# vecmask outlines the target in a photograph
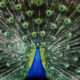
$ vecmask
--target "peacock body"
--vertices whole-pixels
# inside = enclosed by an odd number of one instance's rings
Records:
[[[26,79],[27,76],[28,78],[36,76],[41,77],[46,77],[50,80],[80,80],[80,0],[0,0],[0,80],[22,80]]]

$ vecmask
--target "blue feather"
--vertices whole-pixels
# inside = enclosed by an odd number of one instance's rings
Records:
[[[36,48],[36,51],[33,62],[28,74],[28,78],[38,77],[42,78],[46,78],[45,70],[42,64],[41,59],[39,48]]]

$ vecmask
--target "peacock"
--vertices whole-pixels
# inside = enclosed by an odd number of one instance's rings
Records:
[[[31,80],[40,80],[38,79],[43,80],[47,79],[50,80],[80,80],[80,0],[0,0],[0,80]]]

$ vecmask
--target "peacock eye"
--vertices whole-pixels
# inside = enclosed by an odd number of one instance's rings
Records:
[[[29,23],[25,21],[25,22],[22,23],[22,27],[25,29],[27,29],[29,27]]]
[[[29,15],[31,15],[31,12],[29,12]]]
[[[13,43],[9,43],[8,46],[9,50],[10,49],[14,48],[14,44]]]
[[[20,10],[20,6],[19,7],[18,5],[17,10]]]
[[[51,41],[55,41],[56,40],[56,36],[51,36],[50,39]]]
[[[32,13],[30,12],[29,11],[28,16],[32,16]]]
[[[7,62],[6,65],[8,67],[12,66],[11,65],[11,62]]]
[[[15,21],[14,17],[9,17],[7,20],[9,24],[13,24]]]
[[[73,33],[70,32],[66,33],[66,37],[69,38],[73,37],[72,36],[72,34]]]
[[[38,18],[34,20],[37,25],[38,25],[42,24],[43,20],[43,19]]]
[[[76,73],[80,74],[80,68],[78,66],[75,70]]]
[[[55,50],[57,49],[53,48],[49,51],[52,53],[56,51]]]
[[[14,19],[11,19],[11,23],[14,23]]]
[[[65,5],[61,4],[59,6],[59,11],[62,12],[66,11],[66,9],[67,9]]]
[[[36,6],[40,7],[38,6],[40,6],[45,2],[42,0],[36,0],[36,4],[35,2]]]
[[[13,22],[13,19],[11,19],[11,22]]]
[[[40,34],[41,37],[43,37],[47,34],[46,33],[45,31],[41,31]]]
[[[25,34],[23,37],[22,35],[22,40],[26,42],[27,40],[27,36]]]
[[[36,38],[37,37],[37,33],[36,32],[32,32],[32,37]]]
[[[6,5],[2,4],[2,8],[3,7]]]
[[[62,10],[63,10],[63,7],[59,8]]]
[[[32,17],[34,12],[33,10],[28,10],[30,11],[26,11],[26,15],[29,17]]]
[[[78,61],[78,57],[77,56],[73,56],[72,59],[75,63],[76,62]]]
[[[70,48],[70,45],[66,44],[65,46],[64,44],[64,48],[67,50],[71,49]]]
[[[7,31],[3,34],[7,37],[11,37],[11,33]]]
[[[67,68],[71,65],[69,63],[65,63],[63,64],[65,68]]]
[[[25,25],[24,25],[25,28],[29,26]]]
[[[50,15],[50,12],[48,12],[48,15]]]
[[[57,25],[55,23],[51,23],[50,26],[51,31],[52,30],[57,29]]]
[[[78,4],[78,6],[76,8],[76,12],[80,12],[80,4]]]
[[[36,46],[34,42],[31,43],[31,48],[35,48],[35,46]]]
[[[40,25],[40,21],[36,21],[39,23]]]
[[[16,11],[18,11],[22,10],[22,4],[16,4],[15,7],[14,7]]]
[[[5,8],[6,7],[6,3],[3,1],[1,1],[0,4],[0,8]]]
[[[56,55],[60,58],[62,58],[63,57],[63,53],[61,52]]]
[[[67,26],[67,24],[71,24],[71,19],[69,18],[64,18],[64,22]]]
[[[39,2],[37,2],[37,6],[40,6],[42,4]]]
[[[50,10],[46,10],[45,12],[47,17],[49,17],[53,15],[54,11]]]
[[[46,43],[44,42],[42,42],[41,45],[44,49],[46,47]]]

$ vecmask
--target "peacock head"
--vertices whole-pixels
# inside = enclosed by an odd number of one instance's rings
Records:
[[[39,47],[40,43],[40,41],[37,37],[36,42],[36,46]]]

